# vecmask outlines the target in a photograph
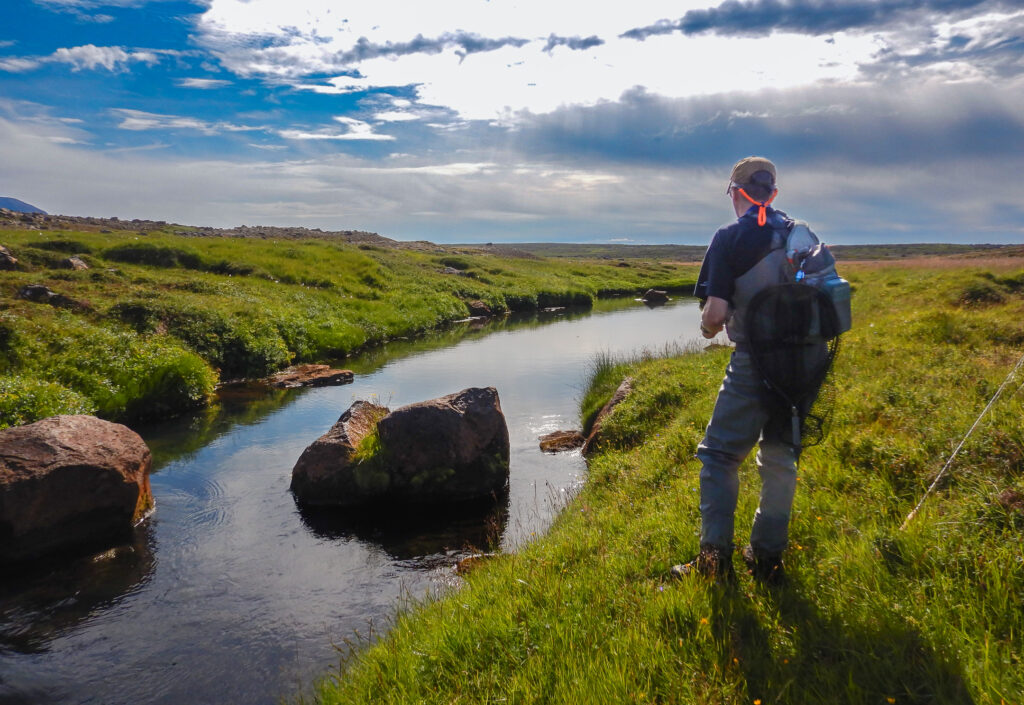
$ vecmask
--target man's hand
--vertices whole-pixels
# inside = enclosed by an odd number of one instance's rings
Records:
[[[708,339],[712,338],[722,330],[729,314],[729,306],[727,300],[717,297],[709,296],[707,299],[703,309],[700,327],[703,337]]]

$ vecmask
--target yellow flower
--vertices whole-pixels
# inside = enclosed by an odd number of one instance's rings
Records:
[[[753,701],[753,705],[761,705],[761,701],[762,702],[760,699],[756,699]]]
[[[708,623],[708,619],[706,618],[701,618],[700,623],[703,625],[707,625]]]
[[[887,697],[886,699],[889,704],[891,705],[895,703],[896,701],[897,700],[893,697]]]

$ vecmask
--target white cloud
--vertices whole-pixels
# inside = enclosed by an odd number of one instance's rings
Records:
[[[222,79],[194,78],[183,78],[178,80],[177,85],[181,87],[185,87],[206,90],[220,88],[231,84],[231,81]]]
[[[116,108],[109,111],[122,119],[117,128],[132,131],[161,130],[167,129],[186,130],[194,130],[208,136],[229,132],[260,131],[265,127],[240,125],[226,122],[211,122],[189,117],[159,114],[131,109]]]
[[[421,120],[423,116],[415,113],[403,111],[381,111],[373,115],[373,119],[384,122],[397,122]]]
[[[0,58],[0,71],[15,72],[23,72],[33,70],[44,64],[62,63],[70,65],[73,71],[104,69],[112,72],[126,70],[130,63],[141,63],[153,65],[159,62],[161,55],[176,56],[182,53],[172,50],[136,50],[128,51],[120,47],[100,47],[90,44],[81,46],[57,48],[51,55],[45,56],[17,57]]]
[[[88,69],[92,70],[101,67],[111,71],[121,68],[131,62],[136,61],[151,64],[158,62],[158,57],[152,52],[138,52],[130,53],[119,47],[98,47],[91,44],[67,48],[58,48],[47,61],[70,64],[74,70]]]
[[[306,131],[298,129],[290,129],[280,130],[278,134],[286,139],[299,140],[382,141],[394,141],[394,136],[374,132],[372,125],[363,121],[344,116],[338,116],[333,119],[349,129],[345,132],[339,132],[329,129],[323,129],[315,131]]]
[[[443,7],[410,5],[402,0],[383,0],[370,4],[346,6],[342,12],[329,0],[294,0],[285,7],[271,0],[214,0],[199,22],[199,43],[217,54],[225,66],[240,75],[289,80],[300,89],[323,94],[343,94],[385,87],[414,87],[420,104],[449,107],[465,119],[509,119],[519,112],[547,113],[561,106],[617,100],[622,93],[640,84],[660,96],[681,97],[744,89],[753,84],[783,88],[822,81],[851,80],[879,47],[870,36],[836,34],[831,43],[816,37],[792,35],[748,39],[662,36],[642,42],[617,37],[625,30],[708,5],[706,0],[679,2],[615,3],[595,12],[591,3],[577,0],[552,4],[544,0],[525,0],[515,3],[454,0]],[[496,43],[495,48],[466,54],[464,49],[440,41],[459,32]],[[545,51],[552,37],[600,37],[605,43],[577,52],[561,46]],[[349,71],[321,83],[302,79],[308,75]],[[522,46],[498,41],[516,37]]]
[[[19,57],[12,57],[8,58],[0,58],[0,71],[3,71],[15,73],[28,71],[36,69],[42,63],[38,59]]]

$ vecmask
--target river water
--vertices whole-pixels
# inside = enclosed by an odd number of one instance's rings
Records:
[[[635,301],[600,301],[592,311],[563,311],[459,325],[414,341],[396,341],[340,363],[356,372],[355,382],[347,386],[285,391],[229,390],[217,406],[190,417],[139,430],[155,454],[152,483],[157,509],[125,545],[101,554],[0,579],[0,705],[81,703],[141,705],[270,704],[307,692],[315,680],[337,665],[345,644],[378,634],[399,605],[457,583],[452,566],[470,551],[497,545],[510,551],[544,531],[584,477],[586,467],[578,452],[554,455],[539,452],[537,437],[552,430],[578,427],[578,405],[589,364],[598,353],[624,354],[694,341],[700,315],[691,299],[651,309]],[[300,512],[288,490],[291,468],[305,447],[328,429],[355,399],[374,399],[392,408],[454,392],[470,386],[496,386],[509,427],[511,446],[510,493],[498,506],[466,515],[381,516],[353,522],[334,516]]]

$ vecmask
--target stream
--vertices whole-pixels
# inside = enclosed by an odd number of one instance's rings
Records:
[[[95,556],[34,567],[30,572],[0,579],[0,705],[92,703],[106,705],[273,704],[308,693],[315,680],[337,667],[346,644],[375,637],[400,605],[458,584],[452,566],[468,553],[495,545],[509,552],[543,533],[586,475],[579,451],[554,455],[540,453],[537,437],[553,430],[579,428],[578,407],[590,363],[599,353],[626,354],[698,340],[698,312],[695,300],[681,299],[653,309],[632,300],[599,301],[591,311],[568,310],[461,323],[414,340],[399,340],[336,363],[356,372],[353,385],[295,390],[226,389],[217,405],[185,418],[138,430],[153,451],[152,486],[157,512],[136,529],[132,542]],[[500,506],[462,516],[378,517],[351,523],[340,516],[300,512],[289,490],[291,468],[304,448],[327,430],[355,399],[372,399],[391,408],[455,392],[470,386],[496,386],[508,424],[511,444],[510,492]]]

